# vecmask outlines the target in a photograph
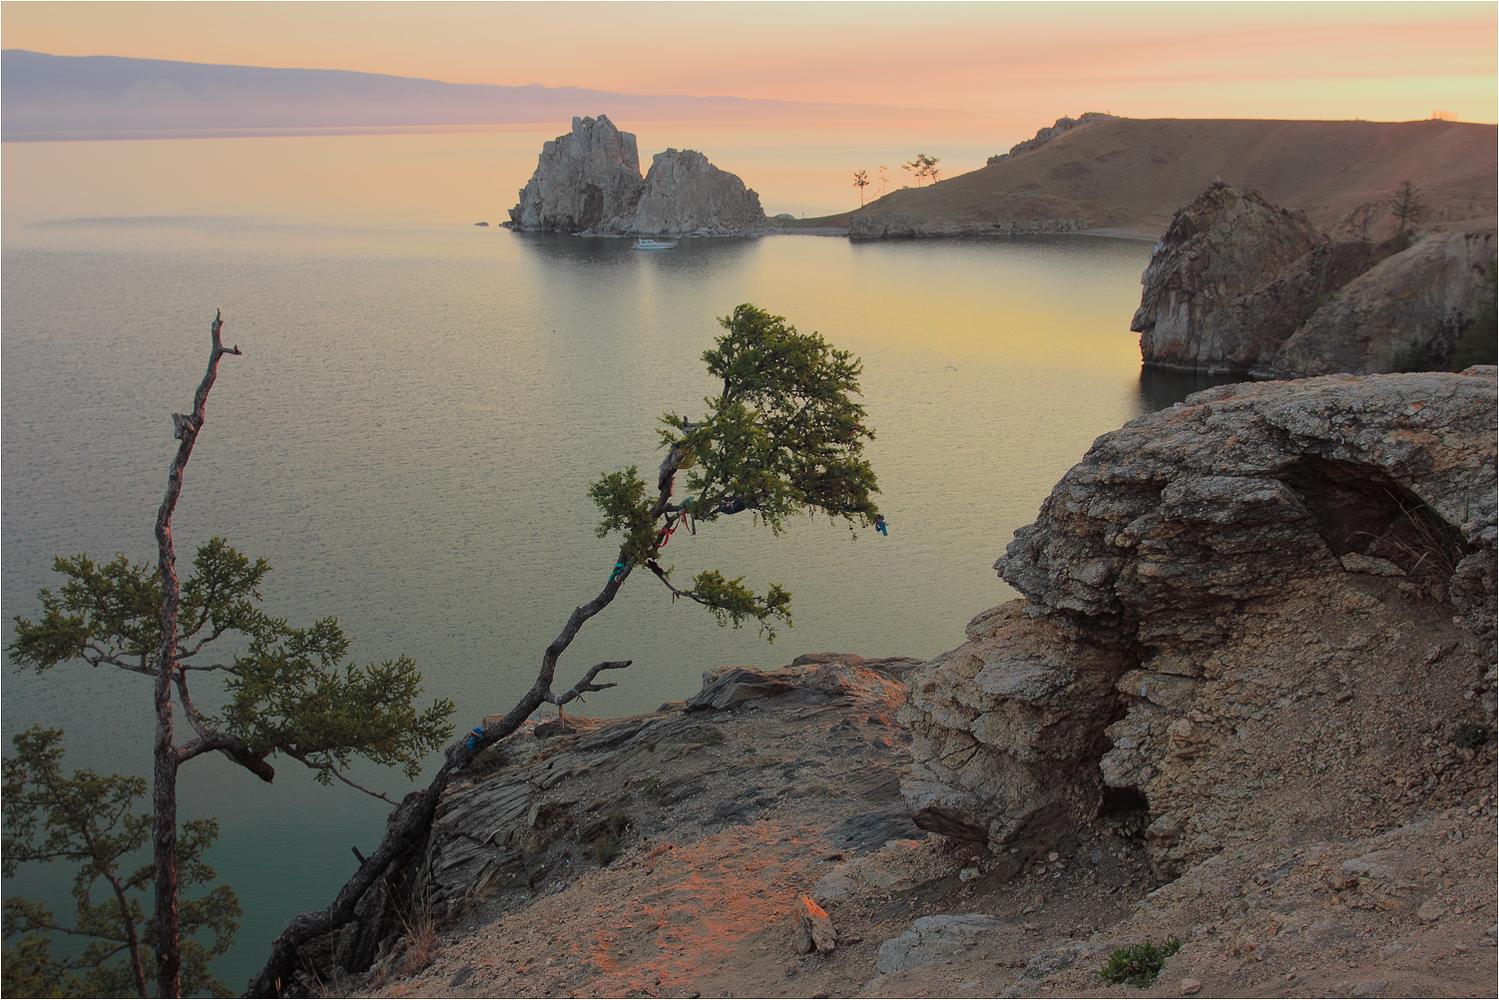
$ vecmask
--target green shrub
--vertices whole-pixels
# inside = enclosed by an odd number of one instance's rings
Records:
[[[1166,958],[1176,953],[1181,947],[1180,941],[1171,936],[1162,946],[1153,945],[1148,941],[1143,944],[1133,945],[1115,950],[1100,971],[1100,975],[1110,984],[1127,983],[1142,988],[1150,986],[1162,970]]]
[[[606,836],[595,845],[593,852],[594,858],[600,867],[606,867],[617,857],[621,849],[621,842],[619,837],[612,834]]]
[[[689,738],[690,742],[714,746],[722,744],[726,739],[719,729],[710,727],[693,733]]]

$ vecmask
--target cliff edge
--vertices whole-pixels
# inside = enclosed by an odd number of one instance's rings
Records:
[[[1116,947],[1175,936],[1184,944],[1156,985],[1138,995],[1459,995],[1490,990],[1495,975],[1495,764],[1496,368],[1220,386],[1101,437],[1009,545],[997,568],[1025,596],[975,617],[964,645],[927,663],[819,653],[776,671],[710,670],[697,697],[633,720],[539,724],[489,749],[445,790],[422,851],[359,903],[359,918],[299,953],[333,995],[1115,996],[1097,971]]]

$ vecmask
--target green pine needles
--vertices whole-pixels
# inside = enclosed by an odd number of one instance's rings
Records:
[[[603,475],[589,490],[602,515],[597,536],[621,535],[620,556],[609,582],[624,578],[636,566],[645,565],[678,597],[688,598],[712,610],[721,624],[739,627],[753,620],[772,641],[779,623],[791,624],[790,594],[774,583],[762,595],[712,569],[697,574],[688,588],[678,588],[671,580],[672,569],[658,564],[661,551],[676,531],[747,511],[778,535],[790,515],[821,513],[854,527],[872,525],[880,513],[872,497],[878,492],[876,475],[863,454],[864,445],[875,438],[857,401],[862,364],[849,352],[831,348],[818,333],[802,334],[782,318],[746,303],[719,321],[726,331],[703,357],[710,375],[722,382],[719,394],[704,399],[709,411],[697,420],[671,412],[661,417],[661,447],[667,451],[653,491],[635,467]]]
[[[62,772],[63,730],[34,727],[13,737],[15,755],[4,760],[4,876],[13,878],[21,863],[58,861],[78,865],[73,884],[74,915],[70,921],[59,919],[48,906],[9,893],[3,903],[4,950],[0,965],[0,992],[7,996],[146,996],[147,982],[156,977],[155,930],[140,901],[148,897],[155,870],[150,863],[125,871],[150,843],[151,813],[131,811],[147,791],[144,779],[74,770],[70,778]],[[235,993],[209,973],[209,960],[228,951],[242,912],[234,892],[226,886],[218,886],[197,897],[179,896],[183,991],[231,997]],[[209,819],[183,822],[176,853],[181,888],[211,884],[216,873],[202,861],[204,851],[219,834],[216,821]],[[54,955],[51,937],[58,932],[85,943]]]

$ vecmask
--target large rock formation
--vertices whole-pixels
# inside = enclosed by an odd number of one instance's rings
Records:
[[[702,230],[716,234],[750,231],[766,222],[757,193],[747,189],[739,178],[712,165],[702,152],[670,149],[656,155],[644,182],[644,189],[627,232],[681,234]]]
[[[544,144],[535,173],[520,194],[520,202],[509,214],[516,229],[574,231],[593,229],[631,215],[643,194],[635,135],[620,131],[603,114],[598,119],[573,117],[571,132]]]
[[[922,826],[1001,847],[1028,837],[1053,837],[1111,814],[1138,816],[1159,871],[1171,874],[1288,815],[1317,829],[1362,830],[1365,806],[1392,776],[1418,764],[1427,794],[1440,782],[1471,779],[1452,772],[1452,725],[1494,723],[1495,491],[1495,368],[1462,373],[1344,377],[1218,387],[1100,438],[1046,499],[1036,523],[1021,529],[996,567],[1026,598],[982,614],[968,628],[968,643],[915,671],[902,717],[912,728],[914,762],[902,790]],[[1286,746],[1303,747],[1294,759],[1334,783],[1315,803],[1285,798],[1271,760]]]
[[[510,228],[525,230],[652,235],[726,235],[750,231],[766,222],[757,194],[736,176],[714,167],[701,152],[670,149],[655,156],[649,173],[642,179],[635,135],[619,131],[605,115],[597,118],[574,118],[571,132],[545,144],[535,173],[519,195],[519,202],[510,212]]]
[[[1394,369],[1397,354],[1418,342],[1438,366],[1451,357],[1458,334],[1476,312],[1484,290],[1484,266],[1494,250],[1493,232],[1433,234],[1398,254],[1390,244],[1329,240],[1301,214],[1273,206],[1257,191],[1240,192],[1217,180],[1192,203],[1179,210],[1158,244],[1142,277],[1142,300],[1130,327],[1141,335],[1142,360],[1148,365],[1213,373],[1252,371],[1260,377],[1295,377],[1342,372],[1361,374]]]

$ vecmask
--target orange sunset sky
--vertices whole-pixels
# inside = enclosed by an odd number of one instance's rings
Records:
[[[1438,109],[1462,121],[1496,122],[1496,5],[1492,3],[552,3],[451,4],[365,3],[10,3],[0,5],[3,46],[63,55],[109,55],[260,66],[342,69],[470,83],[576,86],[632,93],[712,95],[952,109],[1030,129],[1064,115],[1096,110],[1134,117],[1237,117],[1405,120],[1430,117]]]

